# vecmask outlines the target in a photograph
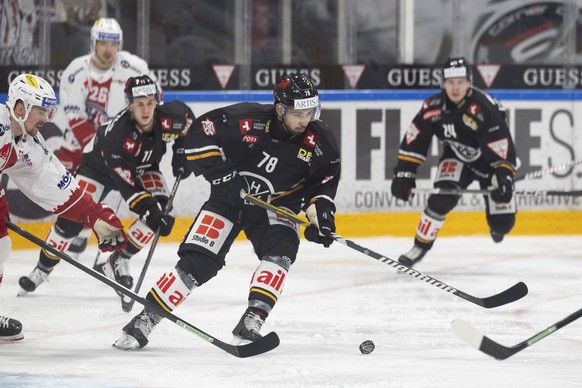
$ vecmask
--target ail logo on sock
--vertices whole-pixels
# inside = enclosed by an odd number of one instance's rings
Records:
[[[156,299],[156,301],[171,310],[172,310],[182,303],[190,293],[190,289],[186,286],[180,278],[176,276],[172,271],[168,273],[164,273],[152,289],[153,294]]]

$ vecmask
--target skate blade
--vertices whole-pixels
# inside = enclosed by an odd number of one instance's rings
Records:
[[[18,334],[10,336],[0,336],[0,343],[7,342],[12,342],[22,340],[24,337],[25,336],[21,333]]]
[[[124,333],[119,339],[112,344],[112,346],[120,350],[126,351],[131,350],[135,350],[140,348],[139,342],[133,337],[129,335]]]
[[[28,294],[29,292],[22,288],[20,288],[17,294],[18,297],[23,296]]]

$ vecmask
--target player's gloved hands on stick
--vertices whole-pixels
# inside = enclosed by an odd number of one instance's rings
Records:
[[[169,215],[164,215],[162,211],[161,207],[157,201],[153,197],[150,206],[145,206],[141,211],[140,215],[140,219],[151,229],[155,231],[159,228],[161,236],[168,236],[171,232],[175,221],[173,216]]]
[[[127,237],[121,222],[110,207],[104,204],[98,203],[87,216],[85,224],[86,227],[91,227],[98,239],[98,245],[100,250],[105,252],[114,251],[119,251],[125,247],[127,243]]]
[[[306,215],[311,224],[305,229],[304,236],[309,241],[324,245],[327,249],[335,240],[333,236],[336,231],[334,214],[336,209],[333,202],[325,198],[318,198],[310,204],[306,211]]]
[[[416,187],[416,180],[415,182],[416,172],[408,170],[403,170],[395,169],[391,187],[391,191],[393,196],[404,201],[408,201],[414,194],[411,193],[411,190]]]
[[[498,203],[507,203],[511,201],[513,195],[514,187],[513,175],[511,171],[506,168],[499,167],[494,170],[494,175],[492,181],[493,186],[497,188],[491,192],[490,196],[492,200]]]
[[[205,177],[211,185],[211,198],[229,207],[239,207],[243,205],[244,201],[240,194],[242,190],[247,191],[247,184],[244,178],[235,170],[230,170],[226,172],[222,172]]]
[[[182,179],[184,179],[191,175],[192,171],[186,166],[186,157],[184,151],[184,146],[181,146],[174,148],[173,152],[172,161],[171,166],[172,164],[172,172],[174,177],[177,177],[181,171],[182,175]]]

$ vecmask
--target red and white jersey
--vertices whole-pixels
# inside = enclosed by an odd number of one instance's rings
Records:
[[[126,51],[120,51],[112,67],[105,71],[96,69],[90,62],[91,53],[74,59],[64,71],[61,77],[60,86],[60,108],[65,114],[66,128],[72,129],[90,124],[92,129],[93,136],[96,129],[126,107],[124,92],[125,83],[128,78],[147,74],[155,81],[155,77],[150,71],[146,62],[141,58]],[[74,136],[66,136],[65,147],[71,150],[76,150],[83,147],[90,139],[79,139]]]
[[[44,209],[58,215],[62,215],[72,219],[83,220],[82,213],[86,213],[89,209],[78,209],[83,201],[83,191],[74,178],[64,167],[49,149],[40,133],[35,137],[24,135],[16,141],[13,134],[9,111],[5,105],[0,104],[0,174],[7,174],[20,191],[30,199]]]

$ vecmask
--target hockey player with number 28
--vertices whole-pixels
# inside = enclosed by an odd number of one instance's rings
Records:
[[[85,149],[84,160],[75,177],[91,194],[96,201],[101,201],[113,190],[118,191],[128,204],[130,210],[140,216],[128,228],[128,245],[123,250],[112,253],[105,262],[95,268],[127,288],[132,288],[133,282],[129,269],[130,258],[137,253],[153,239],[154,231],[159,228],[161,237],[170,235],[175,218],[162,212],[168,200],[169,191],[159,166],[167,147],[166,143],[174,141],[172,164],[174,175],[183,165],[183,140],[194,118],[194,114],[188,106],[179,100],[160,104],[159,90],[153,80],[147,75],[127,79],[125,90],[127,109],[121,111],[114,119],[100,127],[92,142]],[[41,249],[36,268],[29,275],[20,278],[21,293],[33,292],[47,277],[59,262],[60,258]],[[83,228],[83,224],[59,217],[49,233],[51,239],[58,242],[59,250],[65,249]]]
[[[28,74],[23,74],[16,77],[9,86],[6,105],[0,105],[0,172],[8,175],[13,183],[29,198],[44,209],[67,219],[72,220],[92,229],[98,238],[101,251],[121,250],[126,244],[126,236],[120,221],[109,207],[95,203],[73,177],[49,150],[39,130],[47,122],[53,119],[57,101],[53,89],[44,79]],[[0,284],[3,276],[4,263],[8,258],[11,248],[11,241],[8,234],[6,221],[9,216],[8,205],[4,189],[0,185]],[[0,341],[23,339],[22,325],[16,320],[0,316]],[[53,241],[47,240],[48,245],[53,245]]]
[[[516,169],[516,152],[508,126],[504,108],[489,95],[471,85],[471,70],[464,58],[449,58],[443,68],[443,90],[427,99],[413,120],[401,143],[391,189],[393,196],[405,201],[409,200],[412,188],[416,187],[416,170],[425,160],[434,135],[443,144],[444,150],[440,158],[434,183],[434,188],[467,188],[475,179],[482,189],[494,188],[490,195],[485,196],[486,216],[492,238],[497,243],[514,227],[516,208],[513,193],[513,179]],[[433,194],[429,198],[416,229],[413,249],[399,257],[400,263],[410,267],[420,261],[432,246],[445,220],[445,216],[457,205],[461,196]]]
[[[203,175],[211,186],[210,197],[203,205],[178,250],[179,262],[163,274],[147,295],[147,299],[167,311],[172,311],[196,288],[210,280],[225,264],[225,257],[237,236],[243,231],[252,244],[259,263],[251,279],[247,308],[233,331],[233,345],[239,345],[259,340],[261,327],[281,295],[290,268],[296,258],[300,241],[298,225],[255,206],[245,203],[241,196],[241,190],[295,213],[304,208],[312,225],[305,230],[305,238],[328,247],[333,241],[331,234],[335,232],[334,201],[340,176],[340,157],[336,140],[331,130],[322,121],[318,120],[320,108],[318,93],[310,79],[300,74],[283,75],[274,86],[274,104],[241,103],[215,110],[202,115],[196,120],[185,142],[187,165],[196,175]],[[113,345],[124,350],[142,348],[147,344],[149,334],[162,317],[151,308],[146,308],[123,327],[123,334]]]

